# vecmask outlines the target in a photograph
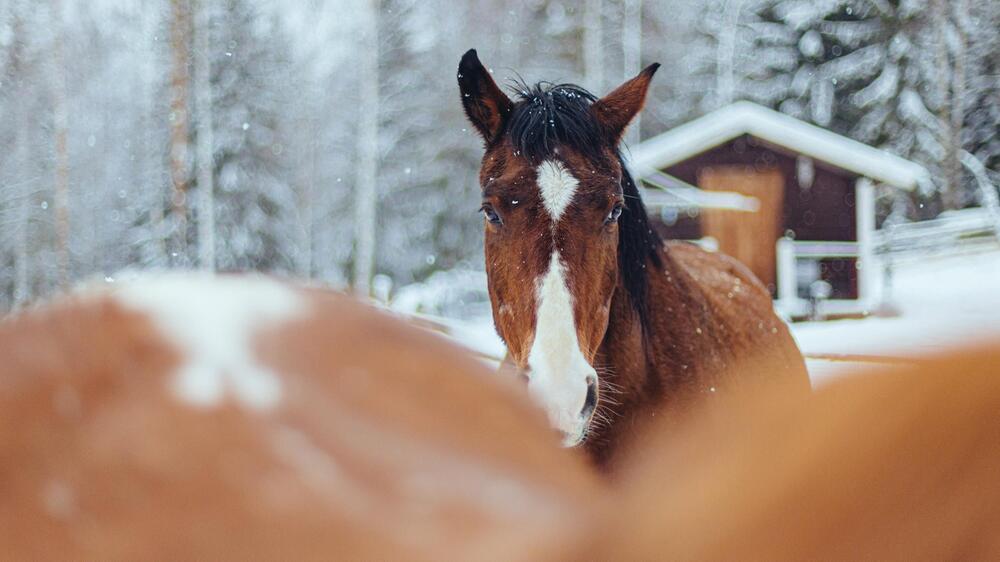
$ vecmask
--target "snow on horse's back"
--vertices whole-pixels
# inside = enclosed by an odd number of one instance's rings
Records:
[[[346,558],[536,558],[581,522],[582,506],[595,485],[580,458],[555,446],[556,437],[516,383],[490,375],[479,363],[432,334],[421,332],[344,296],[263,278],[186,273],[161,275],[80,293],[0,322],[0,504],[0,541],[12,559],[138,559],[152,554],[161,559],[312,558],[330,552]]]

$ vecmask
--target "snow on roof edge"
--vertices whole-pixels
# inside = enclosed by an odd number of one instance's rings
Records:
[[[632,152],[631,165],[643,176],[652,170],[669,166],[706,151],[741,135],[748,134],[808,156],[869,178],[905,189],[912,189],[928,181],[929,175],[921,165],[751,102],[739,101],[700,117],[640,143]]]

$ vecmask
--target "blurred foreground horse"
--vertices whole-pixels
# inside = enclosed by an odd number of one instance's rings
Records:
[[[432,335],[416,330],[345,297],[257,278],[175,274],[93,290],[0,323],[0,558],[13,560],[262,559],[540,559],[578,530],[595,485],[582,460],[558,447],[556,435],[513,382],[495,377],[474,360]]]
[[[850,377],[828,384],[806,399],[781,387],[770,387],[708,405],[684,431],[653,431],[640,456],[632,459],[622,492],[607,506],[600,538],[578,551],[581,557],[597,559],[723,561],[727,560],[795,561],[804,560],[886,561],[947,560],[1000,560],[1000,340],[893,372]]]
[[[596,483],[585,462],[564,448],[515,383],[489,375],[472,359],[434,337],[341,296],[256,278],[173,275],[85,293],[0,323],[0,550],[4,559],[402,559],[843,560],[1000,560],[1000,345],[984,346],[893,373],[845,378],[806,396],[785,384],[748,385],[740,396],[706,401],[683,423],[654,424],[628,459],[614,490]]]
[[[472,49],[463,56],[457,74],[465,112],[485,143],[480,175],[485,233],[485,255],[494,322],[514,364],[527,376],[529,389],[545,407],[552,424],[563,432],[566,446],[582,444],[600,464],[611,465],[624,447],[654,415],[681,417],[692,403],[732,389],[751,377],[747,364],[769,364],[756,374],[766,379],[792,381],[805,390],[809,385],[803,359],[784,322],[775,315],[769,291],[739,261],[683,243],[665,244],[652,228],[637,187],[618,148],[626,127],[643,106],[657,63],[602,98],[572,84],[517,84],[515,101],[502,92]]]

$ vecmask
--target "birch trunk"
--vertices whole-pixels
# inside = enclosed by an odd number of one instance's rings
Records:
[[[171,246],[172,255],[178,257],[173,263],[186,261],[187,223],[187,213],[186,200],[189,177],[188,170],[188,153],[189,131],[188,103],[190,84],[188,65],[190,53],[190,3],[186,0],[171,0],[171,48],[172,56],[170,118],[170,164],[172,188],[171,193],[171,221],[173,229]]]
[[[583,54],[585,87],[599,95],[603,94],[604,73],[603,58],[603,29],[602,22],[603,0],[585,0],[583,24]]]
[[[214,173],[214,148],[213,131],[210,46],[210,0],[194,0],[193,7],[195,11],[194,34],[194,71],[196,146],[198,205],[197,213],[199,267],[204,270],[215,271]]]
[[[358,167],[356,181],[355,210],[355,250],[353,287],[356,294],[367,297],[371,295],[371,280],[373,275],[375,258],[376,210],[377,195],[376,186],[378,170],[379,83],[378,0],[366,0],[361,15],[360,84],[359,118],[357,140]]]
[[[53,19],[54,38],[52,47],[51,78],[53,93],[53,115],[55,166],[55,180],[53,205],[56,239],[57,271],[58,285],[64,289],[68,287],[70,262],[69,245],[69,165],[67,139],[68,131],[67,90],[62,38],[64,33],[62,15],[62,0],[52,0],[51,4]]]
[[[21,171],[20,176],[15,176],[18,187],[16,191],[18,206],[17,220],[14,226],[16,234],[16,243],[14,289],[13,299],[15,307],[19,307],[32,299],[31,282],[31,262],[29,246],[31,221],[31,216],[33,205],[32,179],[27,171],[30,165],[30,147],[29,124],[27,118],[27,112],[22,110],[19,114],[17,126],[16,149],[14,161]]]
[[[153,139],[156,129],[155,89],[159,79],[158,66],[153,63],[157,55],[155,38],[158,20],[156,11],[148,9],[143,16],[142,51],[146,53],[146,60],[150,62],[144,65],[142,73],[142,113],[143,130],[140,136],[142,165],[143,195],[148,198],[147,204],[149,215],[149,234],[153,252],[144,256],[149,265],[162,266],[166,264],[166,250],[163,232],[163,196],[162,171],[159,152]]]
[[[308,126],[304,128],[309,131],[307,140],[308,146],[308,165],[303,167],[305,171],[305,176],[302,181],[302,188],[298,200],[298,209],[300,220],[298,251],[296,267],[301,278],[311,279],[313,272],[314,232],[314,215],[313,208],[316,203],[315,198],[315,187],[318,170],[317,144],[320,133],[317,119],[313,117],[307,118]],[[319,115],[318,104],[314,104],[315,109],[311,114]]]
[[[724,5],[724,23],[725,29],[721,32],[717,47],[716,70],[717,74],[716,95],[716,103],[714,109],[720,108],[733,102],[736,95],[736,71],[735,67],[736,47],[741,13],[745,0],[727,0]]]
[[[12,172],[12,177],[17,188],[11,194],[17,201],[17,217],[14,225],[15,233],[15,263],[13,297],[14,308],[18,308],[29,302],[32,296],[31,285],[31,266],[29,246],[29,235],[33,202],[31,163],[29,110],[24,102],[28,97],[22,93],[14,96],[17,120],[16,127],[14,165],[19,174]],[[26,71],[23,35],[22,20],[16,18],[13,25],[13,50],[11,56],[11,74],[17,76]],[[18,4],[17,8],[23,8],[23,4]]]
[[[624,0],[622,32],[623,66],[623,82],[635,76],[641,69],[642,13],[642,0]],[[635,117],[625,137],[627,144],[632,145],[637,145],[641,139],[640,111]]]
[[[501,60],[510,61],[506,66],[513,68],[521,68],[521,38],[524,32],[524,24],[522,14],[523,10],[517,9],[510,9],[509,6],[501,5],[498,8],[503,27],[504,32],[501,37]]]
[[[941,173],[944,184],[942,192],[943,202],[946,208],[957,208],[960,204],[960,183],[956,177],[958,158],[957,148],[954,144],[955,135],[954,124],[956,99],[952,87],[955,73],[952,68],[947,37],[949,21],[945,0],[933,0],[932,8],[936,30],[935,58],[937,67],[937,83],[939,107],[938,114],[941,130],[937,131],[937,136],[945,152],[941,164]]]
[[[956,16],[954,20],[957,33],[957,43],[954,55],[954,70],[951,77],[951,94],[950,123],[946,167],[952,187],[953,192],[952,203],[955,208],[962,208],[966,202],[962,179],[962,136],[965,114],[966,59],[967,55],[968,30],[963,24],[962,20],[968,12],[967,0],[955,0],[953,7]]]
[[[28,122],[23,116],[28,114],[22,110],[18,119],[18,133],[15,141],[17,154],[14,160],[22,171],[17,182],[19,188],[16,193],[18,198],[18,212],[15,226],[16,232],[16,243],[14,289],[13,300],[15,309],[29,302],[32,298],[31,281],[31,263],[29,246],[31,221],[31,215],[33,204],[32,180],[27,172],[30,164],[30,154],[28,128]]]

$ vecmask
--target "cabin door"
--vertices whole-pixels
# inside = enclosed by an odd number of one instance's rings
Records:
[[[756,198],[760,203],[758,212],[706,209],[702,211],[702,236],[711,236],[718,241],[720,251],[741,261],[773,292],[776,278],[776,243],[781,233],[784,187],[784,180],[780,171],[776,168],[760,170],[745,166],[721,166],[702,169],[698,176],[699,187],[707,191],[722,191],[735,192]]]

